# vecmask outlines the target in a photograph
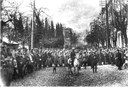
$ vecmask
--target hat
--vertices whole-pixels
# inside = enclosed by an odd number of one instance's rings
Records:
[[[74,47],[71,49],[74,50],[76,48]]]

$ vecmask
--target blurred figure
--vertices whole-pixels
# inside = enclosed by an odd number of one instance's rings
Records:
[[[123,60],[122,62],[121,53],[119,49],[117,50],[116,59],[116,64],[118,68],[118,70],[122,70]]]
[[[68,70],[69,74],[73,74],[72,69],[72,59],[70,58],[68,58]]]
[[[76,55],[75,54],[75,48],[72,48],[71,54],[70,54],[72,62],[72,67],[73,65],[73,63]]]
[[[53,63],[52,67],[53,65],[53,73],[56,73],[56,64]]]
[[[93,73],[97,73],[97,65],[98,61],[97,54],[94,52],[92,55],[93,59],[92,60],[92,65]]]

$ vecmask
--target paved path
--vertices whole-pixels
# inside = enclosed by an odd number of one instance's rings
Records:
[[[52,73],[52,68],[50,68],[42,69],[31,74],[24,77],[26,78],[22,79],[19,79],[15,81],[13,81],[11,82],[11,86],[109,86],[113,87],[128,86],[128,70],[120,70],[122,71],[117,70],[117,67],[109,65],[104,65],[102,66],[98,66],[98,73],[92,73],[92,69],[89,68],[91,67],[87,67],[87,69],[83,69],[81,70],[79,75],[75,76],[73,75],[69,75],[66,70],[68,68],[62,67],[58,67],[57,69],[57,73]]]

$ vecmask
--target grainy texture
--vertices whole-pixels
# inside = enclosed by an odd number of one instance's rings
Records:
[[[83,69],[81,70],[79,75],[69,75],[65,67],[61,67],[57,68],[57,73],[52,73],[52,68],[41,69],[40,71],[36,71],[33,73],[29,75],[25,76],[25,78],[23,79],[21,79],[14,81],[11,82],[11,86],[111,86],[116,87],[114,86],[118,87],[123,86],[128,86],[128,72],[127,70],[123,70],[119,71],[116,66],[106,65],[102,65],[104,66],[98,66],[98,73],[93,73],[91,68],[89,67],[86,68],[88,69]]]

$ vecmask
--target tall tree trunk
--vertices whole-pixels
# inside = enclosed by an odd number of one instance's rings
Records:
[[[109,26],[108,28],[108,32],[107,30],[108,36],[108,47],[111,47],[110,38],[110,31],[111,33]]]
[[[0,34],[0,40],[4,39],[2,37],[3,32],[1,31],[3,30],[2,27],[1,23],[2,21],[1,22],[2,16],[1,12],[0,15],[0,28],[1,28],[0,32],[1,36]],[[0,0],[0,13],[2,10],[2,4],[3,0]],[[0,46],[0,48],[1,48],[1,47]]]
[[[115,32],[115,37],[113,41],[114,47],[118,46],[117,45],[117,33],[118,31]]]
[[[122,34],[124,35],[125,43],[126,48],[127,46],[127,37],[126,28],[123,32],[122,30]]]
[[[122,47],[124,47],[124,40],[123,36],[124,36],[122,32],[121,33],[121,37],[122,41],[121,39],[122,43]]]

